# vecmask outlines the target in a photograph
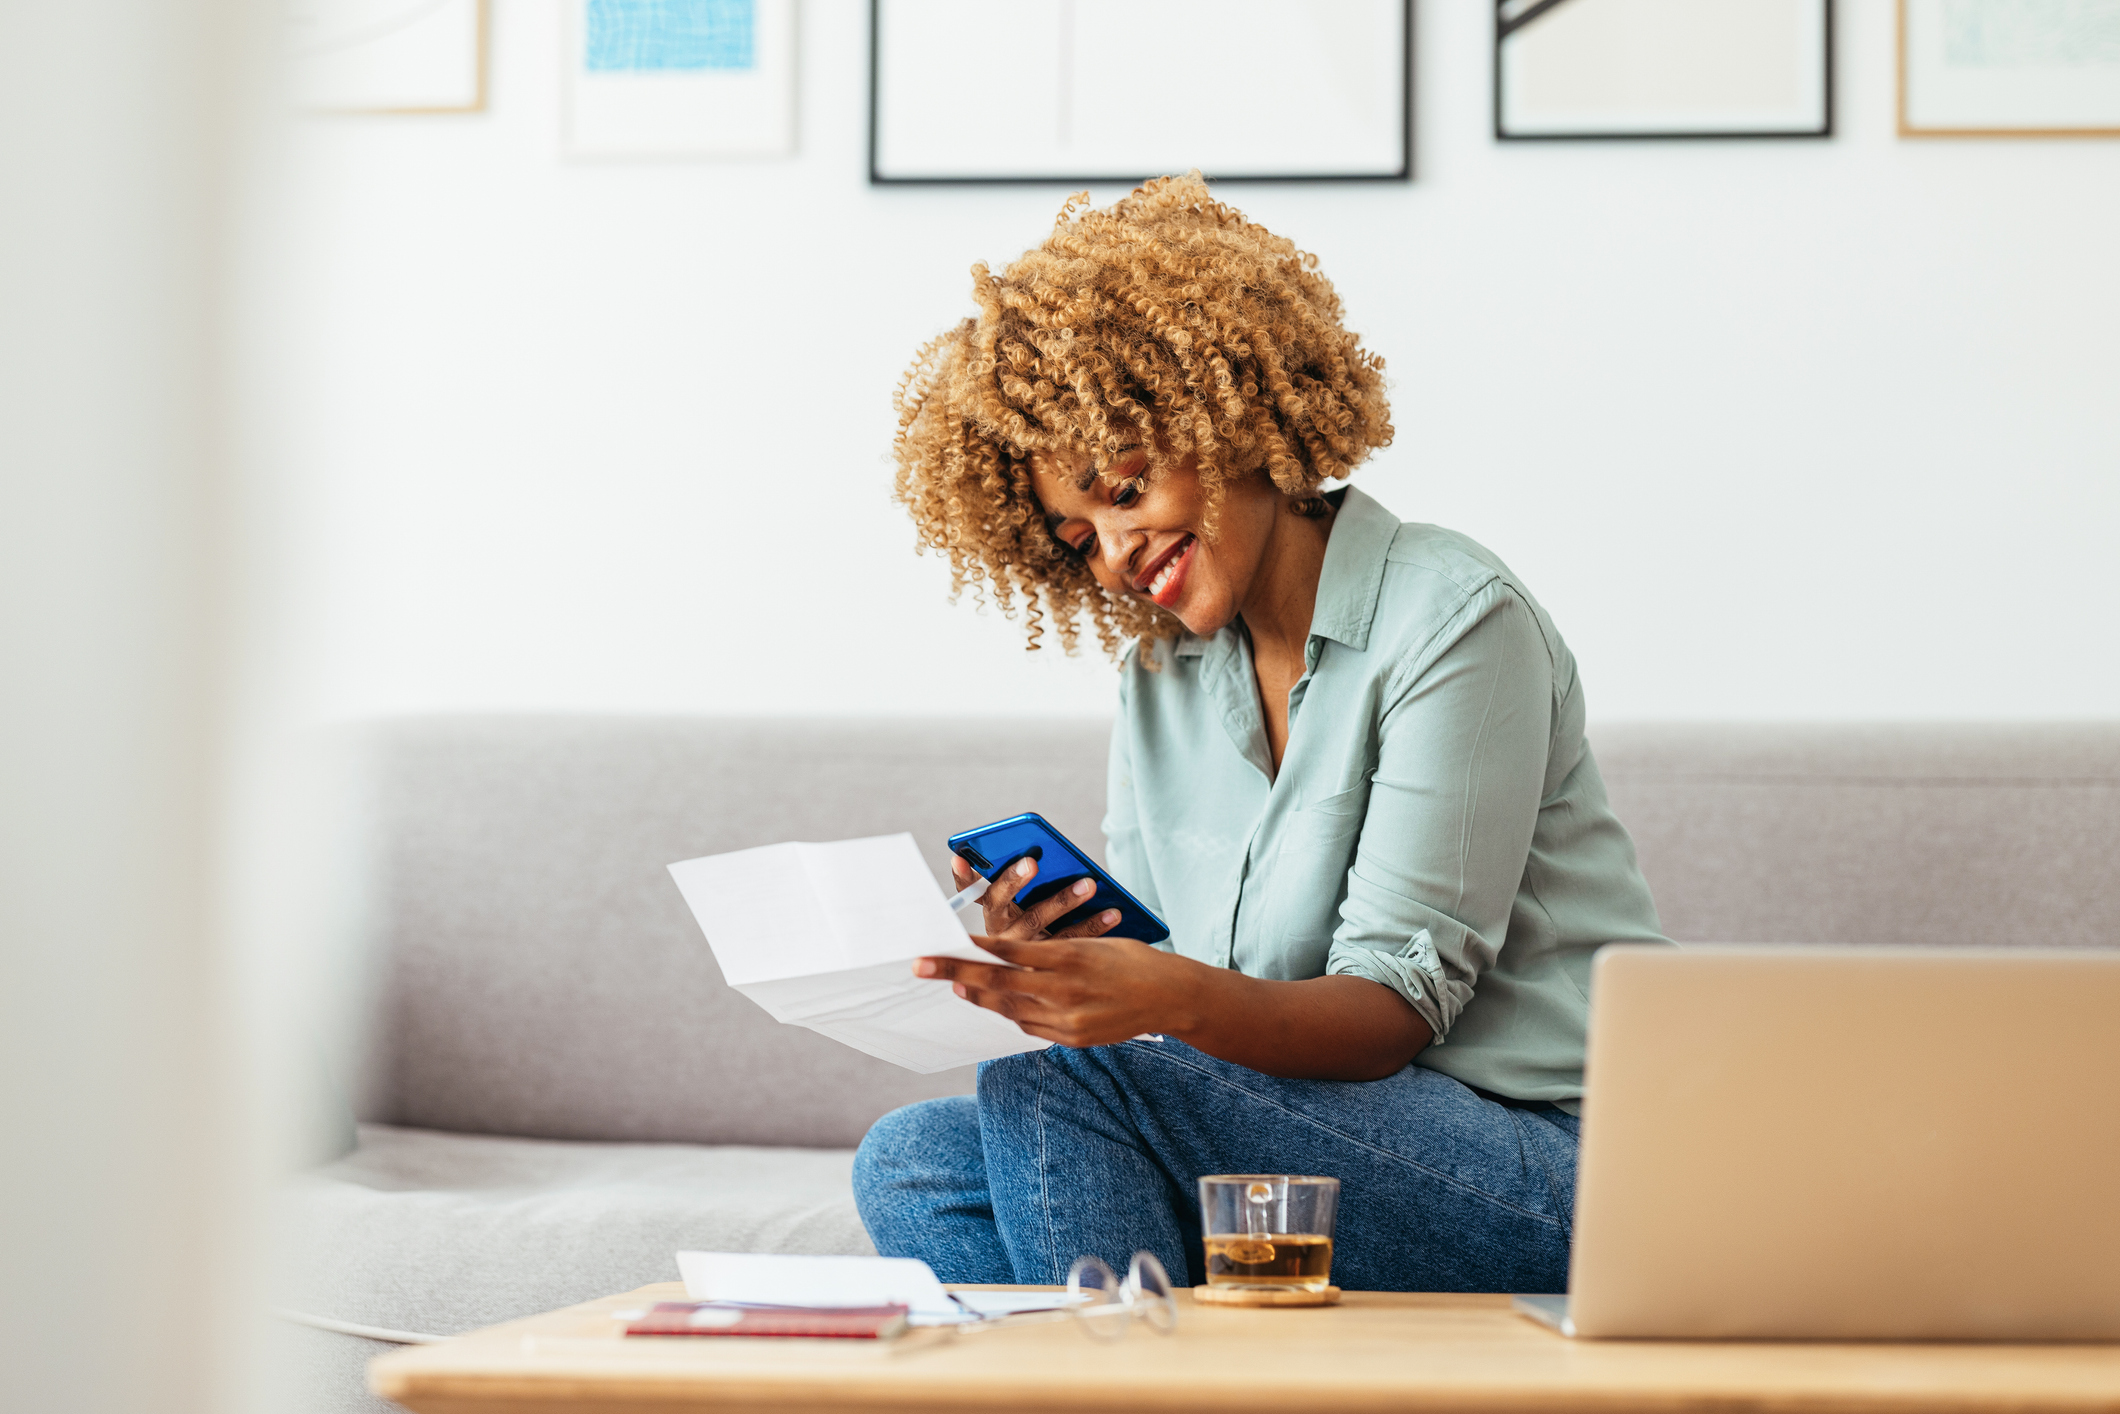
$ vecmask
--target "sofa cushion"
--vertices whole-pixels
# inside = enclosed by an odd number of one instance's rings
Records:
[[[679,1249],[835,1254],[874,1253],[855,1211],[850,1186],[850,1150],[571,1142],[451,1134],[365,1124],[357,1152],[293,1180],[278,1197],[281,1269],[277,1305],[316,1315],[394,1330],[450,1335],[659,1281],[676,1280]]]
[[[2120,723],[2006,723],[2002,724],[1623,724],[1596,727],[1590,735],[1617,814],[1633,835],[1667,935],[1679,941],[2017,946],[2120,947]]]
[[[377,1357],[405,1348],[397,1344],[359,1338],[306,1326],[287,1320],[277,1320],[269,1326],[262,1348],[266,1398],[256,1406],[276,1414],[404,1414],[404,1407],[367,1392],[366,1366]]]
[[[830,840],[910,830],[940,880],[950,833],[1035,809],[1100,858],[1108,723],[1096,720],[951,721],[469,717],[388,722],[364,729],[357,750],[369,868],[357,891],[371,927],[378,996],[358,1110],[364,1119],[423,1128],[559,1138],[852,1147],[880,1114],[916,1099],[971,1090],[971,1069],[918,1076],[802,1029],[781,1025],[725,983],[665,867],[673,861],[783,840]]]
[[[1107,723],[1091,720],[791,720],[469,717],[377,723],[362,732],[369,850],[361,910],[372,919],[378,1002],[360,1113],[376,1121],[427,1128],[556,1138],[852,1146],[878,1114],[921,1097],[969,1090],[970,1071],[918,1077],[770,1017],[724,983],[664,864],[778,839],[829,839],[910,829],[940,876],[949,832],[1031,807],[1088,848],[1100,849]],[[1633,833],[1667,932],[1682,941],[2116,945],[2120,931],[2120,724],[1599,724],[1591,732],[1619,817]]]

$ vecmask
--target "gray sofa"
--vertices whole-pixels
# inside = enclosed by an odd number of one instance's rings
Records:
[[[679,1247],[792,1252],[869,1252],[847,1188],[851,1150],[875,1116],[911,1100],[970,1089],[970,1072],[918,1077],[769,1018],[725,985],[663,865],[762,842],[912,831],[941,878],[946,835],[968,825],[1034,807],[1084,844],[1100,844],[1106,724],[1094,721],[471,718],[400,721],[365,730],[358,751],[367,836],[365,901],[378,969],[367,1061],[358,1081],[359,1149],[296,1180],[278,1201],[283,1306],[371,1327],[447,1334],[674,1276]],[[2120,724],[1971,726],[1609,725],[1591,733],[1616,807],[1635,837],[1668,933],[1678,940],[2100,946],[2120,944]],[[278,1337],[307,1409],[382,1409],[361,1390],[361,1367],[381,1343],[285,1324]]]

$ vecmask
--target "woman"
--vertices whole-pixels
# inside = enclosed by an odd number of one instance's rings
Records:
[[[1343,1180],[1333,1279],[1354,1289],[1565,1290],[1591,953],[1610,940],[1662,942],[1652,902],[1583,737],[1584,703],[1573,660],[1548,616],[1501,561],[1460,534],[1400,520],[1357,489],[1322,490],[1392,438],[1380,359],[1362,349],[1314,259],[1215,200],[1197,174],[1150,182],[1106,211],[1065,207],[1051,237],[998,275],[973,267],[978,314],[921,350],[900,393],[896,488],[926,544],[950,555],[957,587],[973,583],[1073,647],[1082,619],[1122,664],[1105,825],[1112,874],[1172,928],[1161,946],[1106,935],[1115,914],[1056,938],[1044,926],[1077,901],[1065,896],[1019,913],[1008,874],[986,896],[987,947],[1014,967],[925,958],[915,968],[1057,1045],[981,1066],[977,1095],[911,1105],[879,1120],[856,1158],[856,1197],[880,1252],[924,1257],[946,1281],[1058,1283],[1079,1254],[1123,1268],[1133,1250],[1151,1250],[1174,1276],[1202,1280],[1194,1179],[1212,1172],[1314,1172]]]

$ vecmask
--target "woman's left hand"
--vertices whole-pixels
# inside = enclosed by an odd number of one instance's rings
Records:
[[[975,935],[973,941],[1014,967],[950,958],[922,958],[915,965],[916,975],[953,981],[957,995],[1015,1021],[1025,1033],[1073,1048],[1119,1043],[1145,1032],[1185,1032],[1199,965],[1135,940],[1109,937],[1019,941]]]

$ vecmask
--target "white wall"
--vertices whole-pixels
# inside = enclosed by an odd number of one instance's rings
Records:
[[[1839,135],[1830,141],[1497,145],[1488,133],[1490,7],[1482,0],[1424,0],[1419,12],[1417,178],[1411,185],[1231,187],[1228,198],[1321,255],[1367,341],[1389,359],[1399,439],[1359,479],[1400,514],[1462,528],[1507,557],[1551,609],[1582,660],[1594,715],[1611,718],[2098,716],[2120,713],[2120,554],[2120,141],[1909,142],[1894,137],[1889,0],[1840,5]],[[944,576],[888,501],[889,390],[916,343],[968,310],[968,265],[1008,259],[1046,231],[1061,189],[875,190],[865,184],[866,5],[810,0],[803,13],[800,156],[780,162],[568,164],[557,157],[555,0],[496,0],[490,113],[469,117],[315,119],[306,123],[289,360],[294,468],[315,500],[308,560],[315,709],[326,715],[477,709],[1040,712],[1105,710],[1111,675],[1098,659],[1022,654],[1014,626],[944,602]]]
[[[0,4],[0,976],[0,1408],[82,1414],[222,1414],[256,1407],[241,1359],[256,1191],[226,909],[232,865],[222,849],[235,641],[223,568],[237,543],[224,474],[222,259],[251,8],[234,0],[70,0],[63,4]]]

